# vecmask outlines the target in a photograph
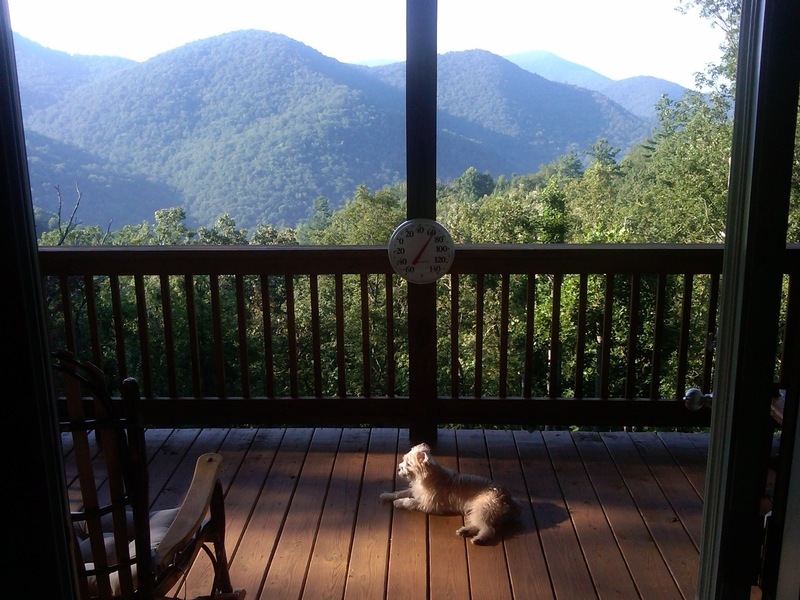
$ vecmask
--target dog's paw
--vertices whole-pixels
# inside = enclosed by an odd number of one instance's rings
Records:
[[[482,546],[493,544],[494,540],[490,538],[486,538],[481,536],[472,537],[470,541],[475,545]]]
[[[395,495],[396,494],[387,492],[388,493],[381,493],[380,495],[380,499],[382,503],[389,503],[394,501],[395,499]]]
[[[410,498],[405,497],[393,500],[393,505],[398,508],[409,510],[414,510],[418,508],[419,504],[417,500]]]
[[[496,530],[491,527],[476,528],[474,536],[470,541],[474,544],[480,546],[491,545],[496,542]]]
[[[470,538],[474,536],[478,533],[478,529],[474,527],[463,526],[457,530],[456,534],[463,537]]]

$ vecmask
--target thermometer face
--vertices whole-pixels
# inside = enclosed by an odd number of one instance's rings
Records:
[[[392,234],[389,240],[388,249],[390,262],[394,270],[402,277],[412,283],[433,283],[450,270],[454,255],[454,244],[451,236],[444,226],[433,219],[415,218],[401,223]]]

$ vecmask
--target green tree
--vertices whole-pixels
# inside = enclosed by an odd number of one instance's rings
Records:
[[[469,167],[464,173],[452,180],[450,184],[446,186],[445,194],[453,195],[460,201],[465,202],[476,201],[483,197],[492,193],[495,188],[495,182],[488,172],[480,173],[473,167]]]
[[[295,229],[287,228],[278,229],[271,225],[262,223],[257,225],[251,236],[250,241],[250,245],[298,245],[298,233]]]
[[[701,17],[711,22],[712,27],[719,28],[725,34],[720,46],[720,62],[708,65],[707,72],[696,74],[696,84],[700,89],[711,88],[720,93],[733,96],[733,89],[727,86],[735,81],[738,51],[739,25],[741,17],[742,4],[741,0],[678,0],[677,10],[683,14],[687,14],[691,11],[697,9]]]
[[[159,245],[170,245],[187,244],[191,242],[196,234],[188,229],[184,222],[186,219],[186,211],[181,207],[173,207],[159,210],[155,212],[155,222],[154,231],[155,243]]]
[[[604,139],[600,139],[587,151],[590,161],[581,178],[570,183],[567,188],[567,204],[569,212],[574,218],[568,241],[581,242],[609,242],[620,241],[625,224],[618,222],[615,212],[619,183],[624,174],[616,160],[619,149],[613,147]]]
[[[333,211],[328,200],[321,196],[314,199],[311,217],[305,221],[298,224],[297,233],[297,239],[300,244],[309,244],[313,242],[315,233],[319,233],[330,225],[331,217]]]
[[[198,228],[197,235],[198,243],[209,245],[223,245],[248,244],[247,230],[237,228],[235,221],[229,215],[225,214],[218,218],[210,228],[202,227]]]
[[[395,227],[405,218],[405,197],[403,188],[398,185],[381,189],[372,194],[365,185],[359,185],[354,192],[353,198],[346,201],[344,205],[331,215],[329,224],[321,229],[310,228],[305,231],[312,242],[318,244],[346,245],[350,244],[367,245],[384,245]]]
[[[566,210],[566,193],[554,175],[538,195],[540,210],[537,228],[539,232],[538,241],[545,243],[564,243],[568,232],[569,222]]]
[[[690,92],[677,101],[663,99],[659,105],[659,125],[651,144],[637,147],[620,163],[626,174],[619,184],[618,202],[615,208],[617,222],[625,222],[626,242],[721,243],[724,239],[727,198],[727,182],[732,124],[728,116],[728,105],[718,96],[716,101],[709,101],[699,94]]]

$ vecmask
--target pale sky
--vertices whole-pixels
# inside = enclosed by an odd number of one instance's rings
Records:
[[[405,0],[8,0],[13,31],[42,45],[73,54],[112,55],[142,61],[192,41],[242,29],[257,29],[282,33],[342,62],[354,63],[405,59]],[[650,74],[693,88],[694,74],[719,59],[722,33],[694,13],[683,15],[675,11],[678,0],[438,0],[438,53],[479,48],[502,56],[532,50],[545,50],[614,79]]]

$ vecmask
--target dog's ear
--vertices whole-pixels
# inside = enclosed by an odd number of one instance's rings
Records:
[[[427,464],[430,460],[430,447],[426,444],[420,444],[417,449],[415,456],[416,460],[419,464]]]

